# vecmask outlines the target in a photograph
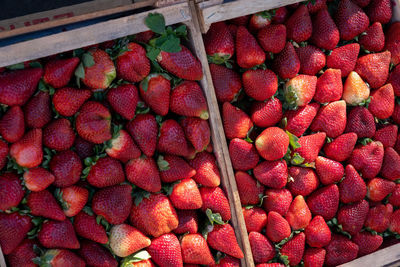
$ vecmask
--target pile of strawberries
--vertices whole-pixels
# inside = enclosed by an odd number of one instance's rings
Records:
[[[258,267],[287,265],[322,266],[336,266],[375,251],[385,245],[384,241],[400,235],[400,136],[397,131],[400,120],[400,106],[397,102],[400,94],[400,22],[389,24],[392,16],[392,4],[390,0],[340,0],[336,1],[314,0],[213,24],[204,39],[217,99],[220,103],[226,137],[229,141],[229,149],[254,260]]]
[[[213,265],[219,263],[237,267],[243,254],[237,242],[233,228],[228,222],[231,218],[229,201],[220,186],[220,175],[210,140],[209,116],[206,100],[198,83],[203,74],[200,62],[179,40],[187,33],[184,26],[165,28],[164,17],[152,13],[146,20],[146,24],[158,34],[149,31],[134,36],[3,68],[0,75],[0,100],[2,111],[0,122],[0,245],[10,267],[45,266],[180,266],[194,264]]]

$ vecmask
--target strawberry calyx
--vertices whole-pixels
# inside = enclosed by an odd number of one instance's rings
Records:
[[[160,171],[165,171],[170,169],[169,163],[165,160],[163,155],[159,155],[159,156],[157,160],[157,164]]]
[[[137,252],[128,256],[124,258],[120,266],[121,267],[128,267],[133,265],[134,263],[139,262],[145,260],[147,260],[151,258],[151,256],[146,250],[142,250],[142,251]]]
[[[88,52],[84,52],[80,54],[79,55],[79,56],[81,60],[76,69],[74,73],[76,77],[76,82],[79,88],[80,88],[80,79],[84,79],[85,77],[85,68],[91,67],[95,65],[95,62],[93,57],[89,50]],[[75,50],[74,52],[74,56],[78,56],[78,53],[82,52],[80,51],[75,53]]]
[[[111,228],[111,224],[102,216],[101,215],[97,215],[96,218],[96,222],[98,225],[102,225],[105,228],[106,232],[109,232]]]
[[[220,65],[224,65],[228,68],[231,69],[233,68],[232,64],[233,62],[229,59],[233,56],[229,54],[224,54],[216,53],[213,55],[207,55],[208,62],[214,64]]]
[[[218,213],[213,213],[211,209],[208,208],[206,211],[206,215],[208,219],[210,224],[213,225],[214,225],[214,223],[221,225],[228,223],[224,221],[223,222],[221,215]]]
[[[49,250],[48,250],[44,253],[41,249],[42,253],[43,254],[38,254],[41,256],[32,259],[33,263],[39,266],[47,267],[51,267],[52,265],[51,263],[55,257],[59,254],[60,250],[56,249],[51,249]]]
[[[132,196],[134,199],[134,204],[135,206],[139,206],[139,205],[143,199],[144,198],[149,199],[151,195],[148,191],[146,191],[138,189],[138,190],[133,191]]]
[[[284,97],[285,101],[284,104],[288,109],[295,110],[298,108],[297,103],[299,99],[299,98],[296,91],[293,87],[289,85],[290,86],[285,87],[284,93]]]
[[[351,239],[351,234],[343,230],[343,226],[340,224],[338,222],[337,218],[334,218],[329,221],[327,221],[327,225],[332,229],[336,231],[336,232],[345,236]]]

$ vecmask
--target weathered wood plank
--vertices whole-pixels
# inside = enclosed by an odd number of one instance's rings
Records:
[[[371,266],[383,266],[387,267],[396,266],[400,266],[400,244],[397,244],[377,251],[373,253],[359,258],[345,264],[339,265],[342,267],[348,267]]]

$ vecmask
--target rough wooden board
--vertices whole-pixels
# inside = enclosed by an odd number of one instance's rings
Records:
[[[1,247],[0,248],[0,267],[6,267],[6,264],[4,256],[2,252]]]
[[[392,19],[393,23],[395,21],[400,21],[400,0],[394,0],[393,3],[394,4],[393,7],[393,12]]]

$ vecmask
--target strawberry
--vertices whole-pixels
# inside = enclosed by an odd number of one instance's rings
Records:
[[[110,157],[104,157],[99,159],[93,163],[94,165],[90,167],[90,170],[87,176],[87,181],[93,186],[100,188],[119,184],[125,181],[125,176],[123,168],[119,161]]]
[[[392,120],[397,124],[399,124],[400,120],[400,106],[399,104],[395,104],[394,110],[392,116]]]
[[[250,18],[250,15],[245,15],[243,16],[237,17],[229,20],[228,22],[238,26],[245,26],[247,25]]]
[[[257,38],[258,41],[261,46],[266,52],[277,53],[281,52],[284,48],[286,43],[286,26],[282,24],[272,24],[265,27],[264,27],[258,31]]]
[[[306,248],[303,256],[304,266],[307,267],[323,267],[324,265],[326,250],[321,248]]]
[[[255,263],[262,263],[267,262],[273,259],[274,258],[276,253],[274,245],[263,234],[256,232],[250,232],[249,235],[249,240],[253,257]]]
[[[338,223],[342,225],[344,231],[348,232],[350,235],[354,235],[359,232],[360,232],[363,226],[367,216],[369,209],[369,205],[366,200],[362,200],[362,201],[351,204],[346,204],[339,208],[337,216]]]
[[[307,204],[309,208],[314,215],[319,215],[323,217],[326,221],[332,219],[335,215],[339,205],[339,189],[336,184],[332,184],[321,188],[313,192],[307,199]]]
[[[354,0],[353,2],[359,6],[359,7],[363,8],[367,6],[368,6],[371,1],[372,0]]]
[[[276,160],[282,158],[286,154],[289,144],[289,136],[281,129],[277,127],[271,127],[264,130],[256,139],[255,144],[256,148],[260,155],[262,157],[267,160],[271,161]]]
[[[266,226],[267,222],[267,216],[266,212],[262,209],[258,207],[254,207],[250,208],[242,208],[242,210],[244,218],[247,231],[248,232],[261,232],[264,227]]]
[[[393,181],[400,178],[400,156],[393,148],[389,147],[385,149],[382,167],[381,169],[381,173],[384,178],[388,179]]]
[[[393,113],[394,112],[395,98],[393,88],[391,84],[386,84],[386,85],[372,92],[371,97],[372,98],[368,108],[371,113],[376,117],[379,119],[386,119],[390,117]]]
[[[229,152],[232,163],[234,169],[244,171],[252,169],[256,166],[259,161],[259,156],[254,145],[242,139],[236,138],[232,139],[229,145]]]
[[[184,132],[181,126],[174,120],[170,119],[163,122],[160,128],[160,132],[157,145],[158,152],[171,154],[179,156],[185,156],[189,154],[189,148],[187,140],[186,140]]]
[[[280,8],[275,9],[275,14],[272,19],[272,21],[274,24],[278,24],[283,23],[286,21],[288,14],[289,13],[286,7],[284,6],[282,7],[278,7]]]
[[[389,51],[384,51],[386,52],[372,54],[368,54],[357,59],[357,62],[354,70],[369,84],[371,88],[378,88],[382,87],[385,83],[388,77],[389,73],[389,69],[391,54]]]
[[[320,156],[318,156],[315,161],[315,170],[320,181],[323,185],[327,185],[339,182],[343,177],[344,173],[344,168],[342,164],[336,161]]]
[[[314,2],[308,2],[307,5],[308,10],[310,14],[313,14],[319,11],[320,10],[325,9],[327,8],[326,1],[327,0],[317,0]]]
[[[134,119],[127,123],[126,127],[128,131],[140,149],[146,156],[150,157],[154,154],[157,144],[158,127],[157,122],[154,116],[150,114],[139,114]]]
[[[346,77],[352,71],[353,71],[356,65],[360,49],[360,45],[357,43],[352,43],[340,47],[334,48],[331,54],[327,56],[326,64],[328,68],[340,69],[342,77]]]
[[[337,137],[343,133],[346,127],[346,103],[343,99],[338,101],[332,102],[327,105],[320,108],[313,122],[310,127],[312,131],[316,132],[317,131],[322,131],[326,133],[326,136],[333,138]]]
[[[396,66],[391,72],[389,75],[389,77],[387,83],[389,83],[392,85],[394,92],[394,93],[396,96],[400,96],[400,66]],[[0,124],[1,126],[1,121]],[[398,106],[397,104],[396,106]],[[1,131],[1,127],[0,129]],[[393,116],[394,118],[394,115]]]
[[[86,158],[94,155],[94,150],[95,144],[85,140],[78,135],[75,139],[74,145],[76,152],[81,159],[85,159]]]
[[[189,233],[193,234],[198,232],[198,218],[197,214],[195,210],[176,210],[179,220],[179,224],[177,228],[173,230],[174,233],[179,234]]]
[[[216,159],[214,155],[210,153],[204,151],[204,152],[197,153],[195,158],[189,161],[189,165],[194,169],[195,169],[196,173],[193,178],[196,182],[204,186],[211,187],[215,187],[220,185],[220,175],[218,167],[216,163]]]
[[[22,167],[31,168],[35,167],[41,164],[43,158],[42,139],[42,129],[33,129],[26,133],[25,133],[23,137],[16,142],[11,145],[10,150],[10,155],[16,162],[16,163]]]
[[[352,164],[355,168],[357,170],[361,173],[364,179],[371,179],[375,177],[379,172],[381,168],[383,160],[384,154],[384,149],[382,143],[378,142],[371,142],[366,145],[356,147],[353,151],[351,156],[349,160],[349,164]]]
[[[169,104],[170,94],[171,88],[170,81],[161,74],[153,73],[146,77],[140,84],[139,88],[141,97],[145,102],[153,111],[159,115],[163,116],[167,115],[169,108]]]
[[[263,201],[263,207],[266,212],[268,212],[273,211],[278,213],[283,216],[285,216],[289,208],[292,201],[292,195],[288,189],[284,188],[282,189],[266,189],[265,193],[264,194],[268,201]]]
[[[80,159],[78,155],[74,151],[70,150],[66,150],[59,152],[53,156],[50,162],[50,169],[53,174],[55,178],[53,185],[57,187],[65,187],[73,185],[79,181],[82,170],[82,164]]]
[[[290,39],[298,43],[301,42],[305,41],[311,37],[312,33],[312,24],[310,16],[307,7],[304,5],[300,5],[296,10],[288,19],[286,22],[287,32],[287,39]]]
[[[370,90],[368,86],[362,79],[358,74],[357,72],[353,71],[352,70],[345,81],[343,95],[343,100],[345,100],[347,104],[355,106],[363,104],[367,101],[370,95]]]
[[[32,227],[32,225],[30,217],[22,215],[16,212],[12,213],[0,213],[0,243],[2,250],[2,252],[6,255],[10,254],[23,240]]]
[[[305,235],[302,231],[301,233],[297,234],[291,239],[288,242],[284,244],[280,250],[281,257],[282,257],[288,260],[289,266],[294,266],[298,265],[303,257],[305,246]]]
[[[234,40],[236,39],[236,35],[238,26],[239,25],[231,24],[226,25],[228,26],[228,29]]]
[[[51,121],[52,115],[50,105],[50,96],[48,92],[39,91],[39,93],[32,97],[26,104],[23,109],[24,111],[24,115],[26,126],[30,128],[41,128]]]
[[[207,244],[207,242],[202,235],[198,234],[188,234],[183,237],[181,241],[182,257],[184,263],[195,264],[203,264],[208,265],[214,263],[214,259]]]
[[[323,131],[318,133],[312,134],[305,136],[300,137],[298,141],[300,147],[295,149],[293,153],[298,153],[304,160],[305,163],[310,163],[315,161],[318,156],[319,152],[325,143],[326,135]]]
[[[74,57],[66,59],[59,59],[50,61],[45,65],[44,72],[43,81],[51,86],[55,88],[60,88],[66,86],[69,82],[74,72],[80,61],[78,57]]]
[[[147,250],[151,256],[151,259],[159,266],[165,266],[178,267],[183,265],[182,253],[178,238],[173,234],[169,234],[167,233],[155,238],[151,241],[151,245],[147,249]]]
[[[282,105],[281,101],[277,98],[271,98],[261,102],[253,102],[251,109],[251,120],[256,126],[264,128],[272,126],[276,124],[281,120],[283,115],[282,112]]]
[[[255,205],[259,203],[260,201],[260,195],[263,195],[264,190],[264,186],[259,183],[247,173],[242,171],[239,171],[235,173],[235,177],[237,185],[239,195],[242,205]]]
[[[370,229],[379,233],[381,233],[385,231],[389,226],[390,220],[390,218],[393,212],[393,206],[390,204],[382,205],[384,204],[378,204],[377,206],[373,207],[370,208],[367,217],[365,221],[364,226]]]
[[[28,195],[27,200],[27,205],[29,208],[32,215],[36,216],[40,216],[54,220],[62,221],[66,219],[65,215],[62,209],[52,194],[48,190],[44,190],[39,192],[32,192]]]
[[[268,99],[272,97],[276,92],[278,88],[278,80],[276,74],[270,70],[263,70],[259,69],[257,70],[248,70],[242,74],[242,78],[244,90],[247,95],[252,98],[259,101],[263,101]]]
[[[283,240],[284,239],[289,237],[291,233],[291,229],[289,224],[287,220],[284,218],[278,213],[274,211],[270,211],[268,214],[268,217],[266,229],[266,235],[270,241],[275,242],[279,242]]]
[[[21,266],[28,267],[33,267],[37,266],[33,261],[34,258],[36,258],[36,254],[34,251],[34,247],[38,245],[36,240],[26,239],[20,243],[18,247],[14,249],[12,253],[8,254],[6,258],[10,267],[17,267]]]
[[[264,11],[252,15],[249,21],[248,26],[249,30],[252,32],[257,32],[263,28],[271,24],[272,18],[272,13],[271,15],[268,11]]]
[[[52,184],[55,180],[55,176],[47,170],[41,167],[38,167],[30,169],[23,174],[24,183],[28,190],[35,192],[41,191],[45,189]],[[0,209],[4,210],[5,209],[1,208]]]
[[[367,193],[367,197],[372,201],[381,201],[394,190],[396,185],[394,182],[379,178],[374,178],[370,180],[369,181],[367,185],[368,192]]]
[[[272,188],[278,189],[282,188],[286,185],[288,178],[288,170],[287,166],[286,161],[277,160],[275,161],[264,161],[259,164],[254,168],[253,173],[254,171],[254,176],[260,183]]]
[[[113,62],[108,54],[104,51],[100,49],[94,49],[89,50],[87,54],[94,60],[94,64],[89,67],[85,66],[83,78],[80,78],[85,85],[93,90],[102,90],[107,88],[116,77],[116,70]]]
[[[242,83],[240,75],[237,72],[222,65],[213,64],[209,64],[211,74],[216,96],[219,102],[229,102],[233,100],[238,93],[242,87]]]
[[[365,197],[367,193],[367,189],[366,185],[364,181],[353,166],[353,165],[346,165],[345,173],[345,177],[339,185],[340,201],[343,203],[349,203],[361,201]]]
[[[379,235],[374,235],[370,233],[366,232],[360,232],[355,235],[352,239],[353,242],[358,245],[359,249],[358,254],[359,257],[372,253],[379,249],[383,241],[383,237]]]
[[[225,134],[228,139],[241,138],[245,138],[248,132],[253,125],[249,117],[245,112],[229,103],[230,102],[224,102],[222,109],[222,115],[223,123]]]
[[[322,216],[316,215],[311,221],[305,230],[306,241],[309,246],[314,247],[321,248],[329,244],[329,243],[331,239],[331,231]]]
[[[7,157],[9,152],[9,148],[7,144],[2,140],[0,140],[0,169],[3,169],[6,165],[8,161],[8,159]]]
[[[149,238],[142,234],[139,230],[127,224],[118,224],[120,225],[115,225],[111,228],[110,233],[110,239],[109,239],[111,250],[112,248],[113,253],[120,257],[125,257],[129,256],[129,255],[149,246],[150,246],[151,242]]]
[[[400,185],[398,184],[396,184],[396,186],[394,190],[393,190],[391,195],[388,199],[390,204],[391,203],[394,206],[400,206]]]
[[[385,36],[382,28],[382,24],[379,22],[375,22],[366,30],[365,34],[360,36],[359,41],[360,45],[366,50],[373,52],[379,52],[383,50],[385,43]]]
[[[181,49],[179,52],[173,53],[162,51],[157,58],[157,59],[161,66],[169,72],[178,77],[182,79],[193,81],[197,80],[201,80],[203,76],[203,73],[200,61],[193,55],[189,49],[182,45],[180,45]]]
[[[102,244],[108,243],[108,237],[104,228],[102,225],[96,222],[96,215],[95,217],[91,211],[90,214],[86,213],[86,207],[84,210],[78,213],[74,218],[73,224],[77,235],[82,237],[96,242]]]
[[[295,135],[298,137],[302,135],[305,132],[312,122],[317,113],[319,109],[319,104],[315,103],[312,103],[305,106],[301,107],[300,107],[296,110],[287,110],[284,115],[283,117],[286,118],[287,124],[286,122],[285,130],[286,130]]]
[[[196,170],[191,167],[185,160],[179,157],[171,155],[166,155],[158,158],[157,162],[160,172],[160,177],[162,181],[167,183],[176,181],[182,179],[191,178],[196,174]]]
[[[350,40],[363,32],[367,29],[369,25],[369,21],[368,17],[363,10],[350,0],[341,0],[338,5],[338,9],[335,15],[335,21],[340,33],[340,38],[344,40]]]
[[[386,32],[385,37],[385,45],[384,50],[389,50],[391,53],[391,63],[395,64],[396,65],[400,63],[400,47],[399,43],[400,23],[396,22],[392,24],[391,25]]]
[[[11,143],[17,142],[24,135],[25,127],[24,115],[22,110],[20,106],[14,106],[9,108],[0,120],[0,133],[3,138],[7,141]]]
[[[211,131],[208,122],[199,118],[191,117],[186,117],[180,121],[180,125],[181,125],[185,133],[185,135],[188,140],[193,146],[196,151],[200,152],[206,149],[209,143],[210,143]]]
[[[211,248],[218,250],[224,253],[234,257],[240,259],[244,257],[243,253],[237,242],[234,230],[230,224],[226,224],[220,225],[217,224],[213,226],[213,230],[210,232],[208,234],[207,242]]]
[[[59,248],[78,249],[80,248],[80,244],[76,236],[72,223],[67,219],[63,221],[54,221],[50,220],[43,223],[42,227],[38,235],[38,239],[42,246],[46,248]]]
[[[341,77],[341,71],[338,69],[328,69],[318,78],[317,82],[314,96],[314,100],[321,103],[325,103],[337,101],[341,99],[343,91],[343,87]]]
[[[160,194],[151,194],[148,198],[144,198],[137,206],[136,203],[132,205],[132,209],[130,215],[130,223],[135,227],[145,234],[150,235],[156,237],[169,233],[178,227],[179,222],[177,214],[169,199],[164,194],[158,193]],[[137,201],[136,199],[133,200]]]
[[[204,36],[204,40],[205,48],[207,55],[212,57],[216,60],[226,60],[232,57],[234,53],[235,45],[234,40],[232,36],[226,23],[224,22],[216,22],[211,25],[210,28]]]
[[[6,173],[0,176],[0,210],[4,211],[9,209],[13,207],[17,207],[23,198],[25,193],[21,184],[18,178],[18,176],[13,173]]]
[[[100,144],[110,139],[111,139],[111,115],[108,109],[100,103],[92,101],[87,101],[81,108],[75,122],[76,129],[79,135],[86,140],[92,142],[96,144]]]
[[[17,70],[6,72],[0,73],[0,103],[11,106],[24,105],[36,90],[38,83],[44,71],[40,68],[27,68],[25,69]]]
[[[105,150],[108,156],[119,160],[125,163],[131,159],[134,159],[140,157],[141,153],[140,149],[137,147],[132,138],[127,131],[121,129],[117,134],[117,136],[110,141],[110,147],[109,147]]]
[[[91,94],[91,90],[82,89],[78,89],[67,87],[56,90],[54,94],[52,99],[55,110],[62,116],[73,116],[77,112],[84,102],[90,98]]]
[[[288,211],[285,217],[286,219],[289,223],[292,229],[293,230],[297,230],[305,228],[308,226],[311,220],[311,213],[305,201],[303,196],[299,195],[294,198],[294,199],[290,206]]]
[[[138,33],[134,35],[135,39],[136,42],[140,43],[147,43],[153,38],[154,34],[155,33],[150,30],[146,31],[143,32],[139,33]]]
[[[215,188],[207,187],[201,187],[200,190],[201,198],[203,202],[202,209],[204,211],[208,210],[206,209],[210,209],[215,213],[219,213],[224,221],[227,221],[231,219],[231,215],[230,206],[229,202],[225,194],[220,187],[213,187]]]
[[[47,125],[43,132],[43,144],[47,147],[59,151],[66,150],[72,147],[74,143],[75,138],[75,134],[71,126],[71,122],[68,120],[63,118],[59,118],[61,119],[54,120]]]
[[[236,38],[236,52],[237,64],[242,68],[252,68],[263,63],[266,57],[264,51],[257,42],[254,36],[243,26],[239,26],[237,31]]]
[[[399,232],[400,234],[400,211],[398,210],[397,210],[391,215],[390,220],[389,229],[390,231],[398,234]],[[3,252],[6,254],[8,253]]]
[[[62,188],[59,190],[56,189],[56,193],[59,200],[64,211],[64,214],[69,217],[73,217],[79,213],[83,208],[87,202],[89,196],[89,192],[86,188],[78,186],[69,186],[71,187]]]
[[[303,75],[299,75],[286,82],[284,89],[284,96],[286,101],[291,109],[294,109],[298,107],[302,107],[308,104],[312,99],[315,93],[316,86],[317,82],[317,77],[315,76]]]
[[[310,41],[315,45],[321,49],[329,50],[333,50],[337,45],[339,41],[340,37],[339,35],[339,31],[329,13],[327,9],[322,9],[313,17],[312,24],[312,35]]]
[[[385,24],[389,22],[392,17],[392,5],[391,1],[387,0],[371,0],[371,1],[367,8],[366,9],[366,13],[368,16],[371,22],[379,22],[383,24]]]
[[[179,183],[173,185],[172,191],[169,197],[174,207],[181,209],[197,209],[201,208],[203,204],[201,196],[199,190],[195,181],[190,178],[181,180]]]
[[[311,45],[307,45],[307,46],[295,48],[297,54],[300,61],[300,70],[299,72],[304,74],[311,75],[315,75],[325,66],[326,62],[326,58],[324,53],[316,47]]]
[[[283,79],[287,79],[292,78],[296,76],[300,69],[300,61],[297,55],[293,46],[291,42],[286,42],[286,44],[283,50],[278,54],[276,56],[273,62],[273,68],[276,74]]]
[[[310,194],[317,189],[319,185],[319,181],[317,176],[313,169],[309,168],[299,167],[293,166],[289,168],[289,173],[290,179],[287,187],[293,195],[299,195],[306,196]]]
[[[138,91],[135,85],[131,84],[123,84],[109,90],[107,94],[107,100],[115,111],[127,120],[132,120],[135,116],[135,112],[138,101]]]
[[[131,42],[126,45],[126,51],[118,56],[116,60],[116,64],[117,76],[122,79],[133,83],[138,82],[144,79],[150,72],[150,62],[146,55],[146,51],[143,47],[136,43]]]
[[[358,253],[359,248],[354,242],[350,241],[346,236],[334,234],[332,237],[331,242],[325,247],[326,251],[325,264],[328,266],[336,266],[350,261],[356,258]]]
[[[116,267],[118,266],[118,262],[108,250],[99,244],[96,243],[88,240],[82,240],[81,243],[81,247],[78,253],[84,260],[87,264],[93,266]]]
[[[51,266],[68,266],[81,267],[85,267],[86,265],[85,261],[71,251],[66,249],[48,249],[42,257],[38,258],[37,261],[35,260],[38,264],[46,266],[46,265]]]
[[[350,112],[348,116],[348,121],[347,123],[345,132],[353,132],[357,134],[358,138],[369,137],[373,137],[375,133],[376,129],[375,122],[373,116],[367,108],[363,107],[354,107]]]

